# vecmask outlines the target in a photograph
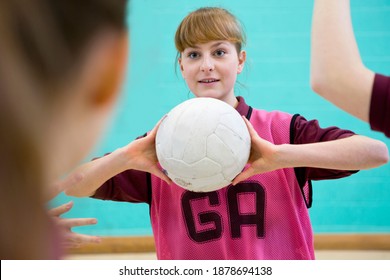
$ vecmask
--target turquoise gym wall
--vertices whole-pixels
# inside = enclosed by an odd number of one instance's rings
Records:
[[[102,155],[124,145],[151,129],[160,118],[174,106],[191,96],[183,81],[179,72],[175,73],[175,52],[173,38],[176,28],[183,17],[192,10],[204,6],[221,6],[227,8],[243,22],[248,38],[246,47],[248,59],[246,70],[239,78],[244,87],[238,85],[236,93],[245,97],[248,103],[254,107],[300,114],[309,119],[318,119],[323,127],[334,125],[352,130],[358,133],[382,140],[390,147],[390,140],[378,133],[370,131],[369,126],[338,109],[312,92],[309,82],[310,50],[310,37],[313,0],[228,0],[224,1],[188,0],[131,0],[129,21],[131,33],[129,68],[118,106],[112,117],[112,121],[98,145],[86,160]],[[314,197],[313,206],[310,210],[315,233],[390,233],[390,163],[380,168],[363,171],[350,177],[338,180],[313,182]],[[104,236],[152,235],[147,205],[101,201],[88,198],[78,199],[67,197],[62,194],[50,203],[55,206],[73,199],[75,205],[68,217],[98,217],[98,225],[75,229],[82,233]],[[361,54],[366,65],[375,71],[390,75],[390,0],[351,0],[353,23]]]

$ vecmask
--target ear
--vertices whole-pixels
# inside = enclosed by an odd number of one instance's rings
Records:
[[[244,50],[240,51],[240,52],[238,56],[239,63],[238,65],[237,74],[239,74],[243,71],[246,59],[246,52],[247,51]]]
[[[181,54],[178,58],[178,61],[180,69],[183,79],[185,79],[184,70],[182,62]]]
[[[98,107],[109,105],[115,101],[119,92],[119,88],[122,83],[127,63],[127,57],[129,45],[128,42],[128,35],[126,32],[119,34],[110,34],[114,32],[110,32],[98,36],[91,44],[86,53],[85,61],[82,71],[82,81],[85,87],[83,91],[87,93],[88,102],[91,106]]]

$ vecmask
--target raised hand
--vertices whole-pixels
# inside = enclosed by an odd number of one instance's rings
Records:
[[[63,214],[71,210],[73,206],[73,201],[69,202],[49,210],[49,214],[56,223],[62,237],[63,246],[67,248],[76,248],[86,244],[95,243],[101,243],[101,238],[94,236],[76,233],[72,231],[72,228],[80,226],[93,225],[97,223],[97,220],[94,218],[65,218],[59,217]]]

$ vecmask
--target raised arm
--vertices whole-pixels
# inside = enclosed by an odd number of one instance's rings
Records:
[[[251,137],[251,153],[249,161],[250,165],[245,171],[241,173],[233,180],[233,185],[255,174],[263,173],[283,168],[304,167],[308,167],[343,170],[358,170],[374,168],[384,164],[388,162],[388,150],[386,145],[381,141],[372,139],[368,137],[357,135],[341,139],[310,144],[288,144],[276,145],[265,140],[260,137],[249,122],[244,118],[249,130]]]
[[[159,167],[155,150],[155,137],[158,125],[146,136],[138,139],[121,148],[116,150],[110,154],[82,165],[75,169],[66,179],[70,183],[66,185],[65,192],[67,195],[81,197],[93,195],[100,186],[104,184],[107,180],[120,173],[128,169],[134,169],[152,173],[157,176],[170,183],[170,179],[163,173]]]
[[[311,67],[311,84],[314,91],[337,106],[364,121],[368,122],[372,88],[374,79],[374,73],[365,67],[361,59],[352,26],[349,0],[315,0],[312,24]]]

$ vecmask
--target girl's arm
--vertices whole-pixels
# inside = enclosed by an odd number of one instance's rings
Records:
[[[323,97],[342,109],[368,123],[372,88],[374,79],[374,73],[363,65],[354,35],[351,19],[349,0],[315,0],[312,27],[311,66],[311,83],[313,90]]]
[[[155,150],[155,137],[158,125],[146,136],[138,139],[130,143],[126,146],[118,149],[110,154],[82,165],[75,169],[65,180],[71,183],[65,185],[65,194],[72,196],[82,197],[93,195],[100,186],[104,184],[107,180],[128,169],[134,169],[151,173],[159,177],[164,180],[170,185],[171,181],[161,170],[158,165],[158,162]]]
[[[233,181],[233,185],[255,174],[263,173],[283,168],[306,167],[345,170],[357,170],[373,168],[384,164],[388,162],[388,152],[387,147],[383,142],[363,136],[357,135],[341,139],[324,142],[320,142],[309,144],[288,144],[276,145],[261,138],[254,129],[249,121],[244,118],[249,130],[251,137],[251,153],[249,161],[250,167],[237,176]]]

